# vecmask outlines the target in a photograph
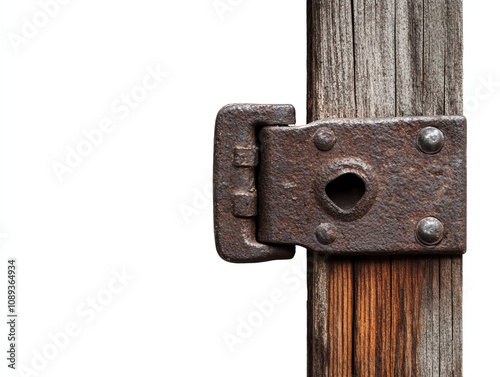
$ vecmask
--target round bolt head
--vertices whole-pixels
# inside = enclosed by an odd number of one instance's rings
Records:
[[[423,152],[427,154],[435,154],[440,152],[444,145],[445,141],[444,135],[442,131],[434,127],[426,127],[421,129],[417,137],[417,145],[419,149]]]
[[[416,235],[419,242],[426,246],[434,246],[438,244],[442,241],[444,234],[444,227],[441,221],[434,217],[427,217],[421,220],[420,220],[417,226]]]
[[[336,238],[336,229],[334,225],[332,224],[326,223],[322,223],[324,224],[321,224],[316,228],[315,235],[318,242],[324,245],[328,245],[334,242]]]
[[[328,151],[332,149],[336,141],[334,134],[330,129],[326,128],[320,128],[314,135],[314,141],[315,145],[319,150],[324,151]]]

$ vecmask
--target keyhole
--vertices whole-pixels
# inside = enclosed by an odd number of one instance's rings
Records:
[[[326,193],[333,203],[343,210],[350,210],[356,206],[363,197],[366,191],[366,186],[363,180],[358,175],[351,173],[346,173],[331,181],[325,188]]]

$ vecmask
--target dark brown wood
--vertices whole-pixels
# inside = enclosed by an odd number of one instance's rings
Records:
[[[333,376],[462,376],[462,257],[454,257],[331,258],[309,252],[308,282],[309,286],[308,307],[309,324],[308,373],[310,377]],[[462,0],[308,0],[308,122],[329,117],[362,117],[420,115],[457,115],[462,113]]]

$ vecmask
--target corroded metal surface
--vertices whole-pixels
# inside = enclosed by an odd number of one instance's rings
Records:
[[[215,134],[214,169],[214,223],[216,246],[220,256],[227,261],[239,263],[250,262],[259,262],[280,259],[289,259],[293,257],[295,252],[294,246],[283,246],[262,244],[256,240],[257,210],[256,176],[258,161],[258,154],[257,133],[263,126],[295,124],[295,109],[290,105],[263,105],[235,104],[226,106],[219,111],[216,122]]]
[[[256,262],[294,257],[294,245],[300,245],[316,251],[341,255],[408,254],[461,254],[465,252],[466,202],[466,123],[464,117],[418,117],[375,119],[335,119],[318,121],[304,126],[285,126],[294,123],[294,108],[289,105],[229,105],[222,109],[217,117],[215,141],[214,196],[215,232],[217,249],[222,258],[232,262]]]
[[[407,118],[372,119],[337,119],[320,121],[299,127],[265,127],[261,133],[261,156],[259,181],[259,218],[258,237],[261,242],[282,244],[290,243],[303,246],[316,251],[338,254],[460,254],[465,253],[466,201],[466,130],[464,117],[413,117]],[[442,239],[430,246],[418,241],[416,232],[419,221],[431,216],[440,220],[444,227]],[[418,132],[427,127],[434,127],[444,134],[444,144],[437,153],[423,153],[417,145]],[[318,130],[330,129],[335,138],[335,145],[327,151],[317,147],[315,137]],[[335,240],[327,243],[318,234],[317,228],[322,224],[329,224],[329,232],[335,235]]]

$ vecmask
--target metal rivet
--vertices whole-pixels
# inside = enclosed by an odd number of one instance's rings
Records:
[[[433,246],[438,244],[442,241],[444,233],[444,227],[441,221],[434,217],[427,217],[421,220],[420,220],[417,226],[416,234],[417,238],[423,245],[428,246]]]
[[[324,245],[328,245],[334,242],[336,238],[336,229],[334,225],[333,224],[323,223],[318,226],[315,231],[316,238],[318,242]]]
[[[336,141],[336,139],[333,133],[330,129],[326,128],[320,128],[314,135],[314,141],[315,145],[319,150],[324,151],[328,151],[332,149]]]
[[[423,152],[427,154],[435,154],[439,152],[443,148],[445,141],[444,135],[442,131],[434,127],[426,127],[421,129],[417,137],[417,145],[419,149]]]

